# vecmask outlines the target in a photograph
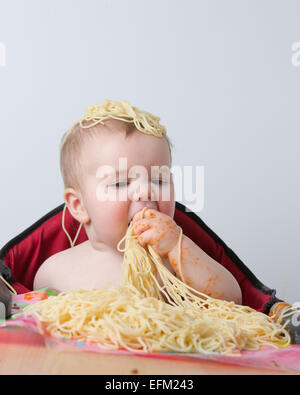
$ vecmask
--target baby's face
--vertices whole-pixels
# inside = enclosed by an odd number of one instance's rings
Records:
[[[128,225],[135,213],[148,206],[173,217],[175,210],[174,186],[170,171],[171,161],[168,144],[165,139],[142,133],[136,130],[126,137],[125,132],[120,130],[125,127],[120,123],[116,122],[116,128],[112,130],[102,127],[99,134],[85,142],[81,152],[82,172],[80,180],[83,203],[89,217],[86,229],[90,240],[101,242],[110,247],[115,248],[126,232]]]

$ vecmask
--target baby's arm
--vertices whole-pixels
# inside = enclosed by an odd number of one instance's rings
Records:
[[[181,247],[181,255],[180,253],[182,275],[187,284],[195,289],[212,297],[229,301],[233,301],[238,304],[242,304],[242,296],[240,288],[237,282],[231,273],[220,264],[209,256],[190,239],[186,236],[182,234]],[[171,265],[180,279],[181,275],[178,259],[179,255],[180,229],[173,219],[164,214],[152,209],[147,209],[136,214],[133,219],[133,230],[134,234],[138,235],[138,241],[143,246],[150,244],[157,253],[164,259],[168,258]]]
[[[207,295],[219,299],[233,301],[238,304],[242,304],[242,297],[241,290],[237,282],[231,273],[220,264],[208,255],[190,239],[183,234],[181,244],[181,271],[180,273],[179,260],[179,241],[173,249],[169,251],[168,256],[171,265],[174,269],[178,278],[181,278],[181,273],[186,284]]]

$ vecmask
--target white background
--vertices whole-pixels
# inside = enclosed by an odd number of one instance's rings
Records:
[[[300,41],[300,2],[289,0],[206,0],[0,0],[0,41],[5,47],[5,67],[0,66],[1,200],[0,244],[2,245],[62,202],[63,189],[58,164],[58,149],[61,136],[82,114],[84,108],[105,98],[127,100],[139,107],[160,116],[175,147],[173,165],[205,166],[205,205],[199,215],[237,254],[262,282],[277,290],[278,296],[291,302],[300,301],[298,280],[300,271],[299,242],[299,182],[300,68],[292,65],[292,44]]]

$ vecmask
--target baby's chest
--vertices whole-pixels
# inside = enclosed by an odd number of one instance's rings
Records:
[[[98,257],[92,256],[88,256],[84,259],[78,260],[70,264],[66,265],[68,268],[61,278],[61,288],[66,289],[81,289],[102,288],[106,286],[115,286],[121,284],[122,280],[122,259],[119,259],[114,256],[100,256]]]
[[[65,265],[64,270],[60,275],[58,289],[63,290],[90,289],[93,288],[102,288],[108,286],[116,286],[121,284],[123,280],[122,261],[123,261],[122,257],[108,254],[99,254],[99,256],[92,255],[92,256],[87,255],[78,259],[72,259]],[[175,273],[167,258],[162,259],[164,265],[174,274]]]

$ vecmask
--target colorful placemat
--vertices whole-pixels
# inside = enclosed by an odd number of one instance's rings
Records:
[[[58,339],[48,336],[43,336],[45,346],[63,351],[85,351],[109,354],[129,355],[177,360],[204,361],[204,360],[250,367],[258,369],[267,369],[289,371],[300,371],[300,345],[292,345],[286,348],[264,347],[256,351],[244,351],[240,354],[230,355],[225,355],[213,353],[205,353],[201,354],[197,353],[156,353],[132,352],[125,350],[107,350],[95,343],[85,342],[68,339]],[[6,328],[21,327],[39,333],[39,327],[38,323],[33,316],[22,316],[22,311],[27,305],[32,304],[58,294],[56,291],[45,288],[39,290],[19,295],[13,296],[12,315],[12,319],[0,321],[0,328]]]

